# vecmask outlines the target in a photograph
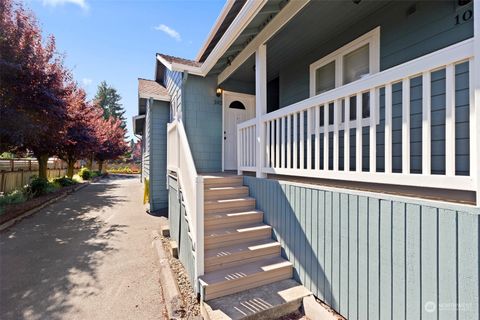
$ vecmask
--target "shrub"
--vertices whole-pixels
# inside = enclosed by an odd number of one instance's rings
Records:
[[[92,175],[91,171],[88,168],[84,167],[79,170],[78,174],[83,180],[87,180],[91,179]]]
[[[71,186],[77,184],[77,182],[72,179],[71,179],[67,177],[63,177],[59,178],[53,180],[54,183],[60,185],[58,186],[64,187]]]
[[[23,190],[15,190],[3,196],[0,196],[0,207],[4,206],[8,204],[12,204],[24,202],[26,199],[25,194],[24,196]]]
[[[36,197],[40,196],[49,192],[54,188],[51,183],[48,182],[48,180],[42,178],[36,177],[34,177],[31,181],[29,185],[26,186],[25,190],[25,194],[29,197]]]
[[[102,172],[100,171],[93,171],[91,175],[91,178],[93,178],[97,177],[102,176]]]

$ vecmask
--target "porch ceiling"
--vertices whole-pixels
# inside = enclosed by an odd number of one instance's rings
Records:
[[[369,1],[363,0],[359,4],[355,4],[350,0],[342,0],[338,1],[312,1],[282,29],[273,37],[267,42],[267,63],[268,81],[278,76],[280,69],[299,59],[300,52],[302,59],[309,59],[312,54],[324,43],[334,38],[352,26],[390,3],[392,1]],[[253,56],[234,72],[230,78],[237,81],[248,82],[254,81],[255,77],[254,65],[255,63]],[[320,57],[312,56],[313,61]],[[357,31],[351,30],[353,34]]]

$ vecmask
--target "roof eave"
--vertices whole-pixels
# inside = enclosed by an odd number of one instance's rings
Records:
[[[147,100],[151,98],[156,101],[161,101],[170,102],[171,100],[169,96],[154,96],[146,94],[139,93],[139,99],[147,99]]]
[[[161,55],[157,54],[157,59],[170,70],[182,72],[186,71],[191,74],[205,77],[229,47],[269,0],[249,0],[243,7],[217,44],[200,67],[176,63],[172,63],[163,58]]]
[[[196,57],[196,60],[199,61],[201,57],[204,53],[208,46],[209,46],[212,39],[215,35],[222,24],[225,18],[235,2],[235,0],[228,0],[225,4],[221,11],[221,12],[214,24],[214,25],[203,44]]]
[[[201,67],[193,66],[185,64],[177,63],[168,61],[161,55],[157,53],[157,57],[158,61],[171,71],[183,72],[186,71],[190,74],[198,75],[200,76],[204,76],[203,71],[202,73]]]

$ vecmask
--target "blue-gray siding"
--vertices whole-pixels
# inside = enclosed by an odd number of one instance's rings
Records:
[[[144,164],[145,176],[148,177],[150,185],[150,210],[153,211],[168,207],[168,195],[166,187],[166,155],[167,151],[166,144],[166,130],[169,119],[169,103],[161,101],[154,101],[152,105],[147,105],[145,140],[147,152],[144,155]]]
[[[196,76],[189,75],[183,87],[184,103],[183,117],[191,151],[195,162],[196,168],[198,172],[205,172],[220,171],[222,167],[221,161],[222,157],[221,153],[222,147],[222,109],[221,98],[216,96],[216,77],[209,77],[203,78]]]
[[[244,176],[244,182],[250,189],[250,195],[257,199],[257,207],[264,211],[264,220],[274,228],[274,235],[282,244],[284,256],[295,265],[295,277],[320,298],[350,320],[361,319],[479,319],[479,246],[480,210],[467,206],[453,205],[351,191],[308,186]],[[434,310],[428,313],[430,302],[435,304]]]
[[[187,272],[192,285],[195,281],[194,277],[195,259],[193,251],[193,246],[190,238],[188,235],[188,226],[185,213],[185,207],[182,201],[182,192],[178,193],[178,185],[176,180],[170,177],[169,178],[169,215],[170,237],[177,242],[179,253],[179,260],[181,261]]]
[[[183,77],[181,72],[171,71],[165,68],[165,81],[164,85],[171,99],[170,104],[170,114],[172,118],[177,111],[181,111],[182,107],[182,81]]]

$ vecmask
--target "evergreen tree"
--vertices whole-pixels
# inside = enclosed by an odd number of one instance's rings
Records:
[[[106,120],[112,118],[117,119],[121,121],[121,126],[124,130],[126,127],[125,110],[120,102],[121,98],[116,89],[106,83],[106,81],[103,81],[99,84],[95,98],[95,102],[103,109],[103,115]]]

